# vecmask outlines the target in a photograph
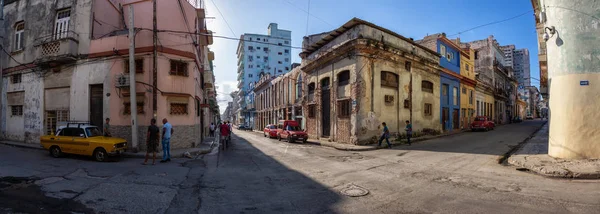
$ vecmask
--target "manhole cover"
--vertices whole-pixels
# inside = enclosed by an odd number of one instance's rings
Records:
[[[352,197],[358,197],[363,196],[368,194],[369,192],[368,190],[362,187],[352,184],[350,184],[345,188],[341,190],[341,193],[344,195]]]

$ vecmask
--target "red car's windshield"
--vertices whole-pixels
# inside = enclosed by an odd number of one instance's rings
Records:
[[[271,125],[266,127],[269,129],[275,129],[277,128],[273,125]]]
[[[485,118],[481,117],[477,117],[476,119],[475,117],[475,121],[485,121]]]

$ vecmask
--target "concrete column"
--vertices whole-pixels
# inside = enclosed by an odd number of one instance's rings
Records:
[[[543,18],[539,21],[543,26],[555,29],[554,33],[548,29],[544,29],[550,36],[546,43],[548,64],[550,121],[549,132],[549,155],[557,158],[578,159],[587,159],[600,158],[600,110],[600,47],[600,20],[596,17],[600,17],[600,1],[591,0],[566,1],[562,0],[545,0],[540,2],[541,11],[545,11],[545,23]],[[531,111],[536,111],[532,106]]]

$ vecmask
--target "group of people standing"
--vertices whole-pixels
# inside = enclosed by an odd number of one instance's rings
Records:
[[[151,124],[148,128],[146,140],[147,150],[145,158],[143,165],[146,165],[149,157],[149,153],[153,153],[153,161],[152,165],[156,164],[155,163],[156,157],[156,152],[158,152],[158,139],[160,139],[160,130],[156,124],[156,119],[151,119]],[[163,163],[171,161],[170,148],[170,140],[174,130],[171,124],[170,124],[165,117],[162,121],[163,125],[162,134],[162,139],[163,157],[160,162]]]
[[[146,139],[147,152],[146,153],[144,162],[141,164],[146,165],[149,158],[149,154],[152,153],[153,155],[153,159],[152,165],[155,165],[156,156],[156,152],[158,152],[158,140],[161,139],[163,151],[163,159],[159,162],[163,163],[171,161],[170,148],[170,140],[174,130],[172,126],[165,117],[162,121],[163,125],[162,132],[162,140],[160,137],[160,130],[156,123],[156,119],[153,118],[149,127],[148,127]],[[106,118],[103,130],[105,137],[111,137],[110,128],[110,118]]]

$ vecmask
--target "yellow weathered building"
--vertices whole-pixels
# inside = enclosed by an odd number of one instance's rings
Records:
[[[461,109],[460,113],[461,123],[461,129],[468,129],[471,122],[472,122],[475,115],[475,85],[476,87],[475,72],[474,51],[469,48],[461,50],[460,69],[460,73],[462,77],[460,82],[461,92]],[[457,39],[457,44],[461,45],[460,44],[460,40]]]

